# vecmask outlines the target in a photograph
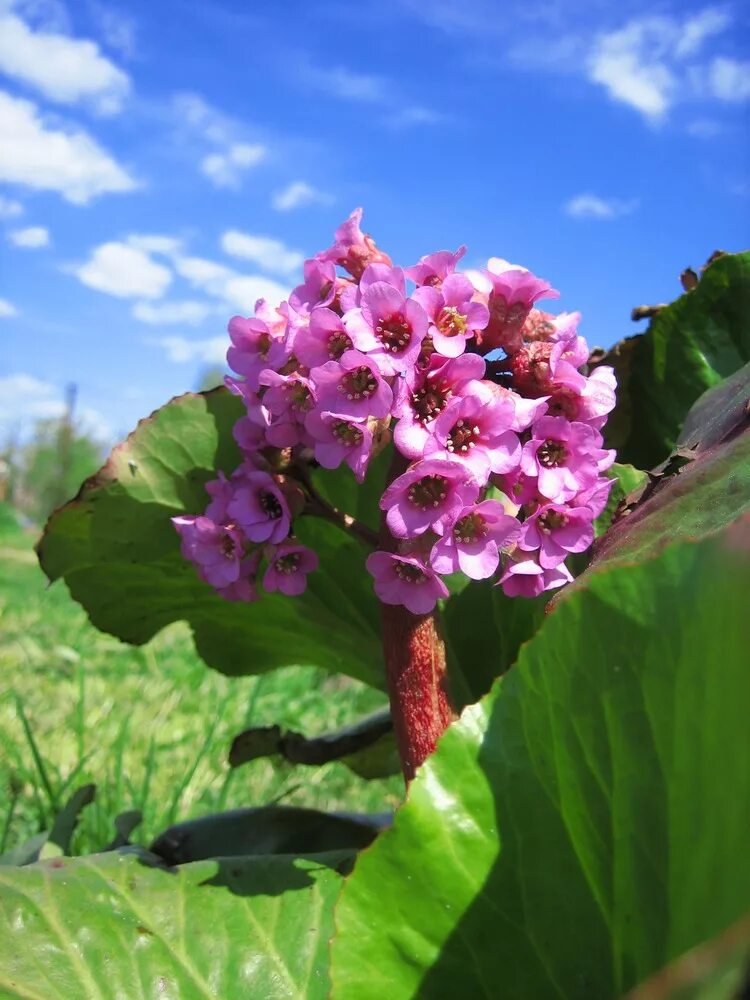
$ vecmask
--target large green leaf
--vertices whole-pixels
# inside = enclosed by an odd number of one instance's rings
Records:
[[[707,268],[698,285],[655,316],[647,332],[620,341],[601,359],[601,363],[614,365],[618,380],[618,403],[606,426],[605,435],[608,446],[618,448],[618,460],[642,469],[651,468],[665,459],[672,449],[689,408],[705,390],[717,384],[750,360],[750,252],[720,257]]]
[[[0,996],[30,1000],[121,1000],[151,1000],[155,997],[226,1000],[235,997],[322,999],[328,992],[328,940],[332,932],[332,907],[340,889],[341,874],[349,865],[349,854],[324,854],[302,859],[287,856],[199,861],[174,870],[157,867],[151,855],[122,852],[75,859],[57,859],[20,869],[0,868]]]
[[[334,999],[488,997],[613,998],[689,948],[722,930],[745,911],[750,894],[747,832],[750,825],[750,756],[745,752],[750,683],[746,654],[750,640],[746,603],[750,585],[748,523],[743,534],[736,525],[719,537],[668,546],[655,560],[586,574],[586,583],[558,606],[489,695],[448,730],[412,785],[407,803],[396,813],[394,826],[360,857],[340,899],[333,950]]]
[[[241,403],[223,388],[206,393],[180,396],[140,423],[135,432],[113,452],[105,466],[83,486],[78,496],[52,515],[38,549],[41,565],[52,581],[63,576],[74,598],[85,607],[94,625],[130,643],[143,644],[166,624],[185,619],[191,626],[199,653],[210,666],[229,674],[255,673],[289,665],[311,665],[349,674],[375,685],[383,684],[377,603],[364,567],[365,548],[334,525],[314,518],[300,518],[298,535],[320,553],[321,569],[310,577],[307,592],[297,599],[269,593],[253,605],[225,602],[198,578],[192,566],[180,555],[178,537],[169,519],[178,513],[201,513],[208,501],[204,485],[220,470],[230,473],[241,460],[230,430],[241,413]],[[350,470],[343,468],[325,475],[330,491],[349,489]]]

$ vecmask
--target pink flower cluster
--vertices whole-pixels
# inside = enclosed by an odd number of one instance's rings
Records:
[[[528,270],[493,257],[482,270],[457,270],[466,248],[430,254],[411,267],[399,268],[360,230],[361,210],[356,210],[336,232],[334,245],[304,263],[304,280],[279,307],[260,299],[251,318],[235,317],[229,323],[228,365],[241,378],[227,378],[228,387],[243,398],[246,410],[234,433],[246,459],[228,480],[222,475],[207,486],[212,499],[203,515],[174,518],[185,556],[194,562],[201,576],[228,600],[255,600],[259,578],[265,590],[299,595],[318,557],[294,539],[294,520],[309,504],[309,480],[303,470],[312,463],[332,470],[346,462],[358,482],[364,481],[371,458],[393,438],[395,454],[391,479],[380,501],[390,539],[384,550],[373,552],[366,561],[379,599],[424,614],[449,593],[442,577],[458,572],[476,580],[493,578],[509,596],[533,596],[571,580],[565,558],[592,545],[594,520],[606,504],[611,482],[604,474],[614,460],[614,452],[604,449],[600,431],[616,400],[613,369],[600,366],[587,376],[588,346],[577,330],[579,313],[552,315],[537,308],[536,302],[559,294]]]

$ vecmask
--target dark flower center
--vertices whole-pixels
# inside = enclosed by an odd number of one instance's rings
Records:
[[[395,562],[395,574],[404,582],[412,584],[423,584],[427,578],[423,571],[413,565],[401,562]]]
[[[281,518],[283,513],[283,508],[277,497],[272,492],[265,490],[261,490],[258,497],[260,508],[266,514],[268,518],[273,520]]]
[[[299,570],[300,554],[296,552],[291,552],[276,559],[274,565],[277,572],[286,575],[291,575]]]
[[[360,445],[363,439],[363,433],[361,429],[354,424],[344,420],[335,420],[331,426],[331,433],[338,443],[348,447],[356,447]]]
[[[348,335],[343,331],[335,331],[329,336],[327,344],[328,354],[332,360],[337,360],[348,350],[352,348],[352,342]]]
[[[579,396],[571,389],[563,387],[556,390],[548,402],[547,415],[556,416],[563,416],[567,419],[572,421],[576,419],[580,410],[579,401]]]
[[[460,313],[456,307],[444,307],[439,314],[437,321],[437,325],[442,334],[447,337],[462,336],[466,333],[467,327],[467,317]]]
[[[309,408],[312,402],[312,397],[309,389],[304,383],[294,380],[287,384],[287,395],[289,402],[290,408],[299,410]]]
[[[466,454],[473,447],[480,435],[480,429],[478,425],[473,425],[462,418],[456,422],[447,439],[447,449],[456,454]]]
[[[521,328],[530,310],[523,303],[519,303],[509,306],[504,296],[500,294],[494,294],[491,299],[490,310],[492,319],[497,323],[507,328],[516,329]]]
[[[412,331],[410,324],[401,311],[382,318],[376,323],[375,332],[378,338],[387,351],[394,353],[404,350],[410,343]]]
[[[553,510],[548,510],[538,518],[537,523],[540,530],[547,534],[566,525],[569,519],[564,512]]]
[[[425,476],[410,486],[408,493],[408,498],[411,503],[422,510],[438,507],[442,501],[446,499],[448,488],[448,480],[443,476],[434,474]]]
[[[557,467],[563,463],[567,457],[567,452],[564,442],[553,440],[546,440],[540,447],[537,453],[537,457],[539,464],[546,468],[552,468]]]
[[[425,423],[435,418],[444,408],[451,393],[450,387],[443,382],[439,385],[433,380],[426,383],[412,395],[411,403],[412,409],[416,417],[421,423]]]
[[[453,535],[457,542],[462,543],[469,543],[474,542],[488,534],[485,520],[480,513],[471,513],[458,520],[453,527]]]
[[[348,400],[368,399],[377,391],[377,381],[372,371],[369,367],[362,365],[344,375],[338,384],[338,390],[345,395]]]
[[[220,542],[220,551],[223,556],[228,559],[233,559],[235,556],[237,546],[235,540],[228,533],[224,533]]]

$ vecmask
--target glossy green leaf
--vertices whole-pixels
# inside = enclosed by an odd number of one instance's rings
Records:
[[[704,453],[658,485],[650,496],[639,503],[635,509],[615,522],[608,532],[597,541],[592,562],[587,573],[595,572],[604,567],[623,565],[652,556],[661,548],[677,539],[702,538],[722,530],[750,509],[750,432],[746,432]],[[562,601],[585,581],[585,573],[560,594]]]
[[[252,605],[222,601],[179,553],[178,537],[169,519],[178,513],[201,513],[208,501],[204,485],[219,469],[230,474],[241,460],[230,430],[241,413],[241,403],[224,389],[178,397],[140,424],[134,433],[113,452],[104,468],[83,486],[78,496],[52,515],[38,549],[41,565],[52,581],[63,576],[74,598],[84,606],[95,626],[128,642],[142,644],[171,621],[186,620],[191,626],[198,651],[207,664],[227,674],[249,674],[290,665],[310,665],[346,673],[377,686],[383,684],[377,603],[364,567],[365,548],[333,525],[314,518],[300,518],[297,535],[320,554],[321,570],[311,576],[306,594],[294,599],[269,593]],[[326,476],[329,490],[349,491],[350,470],[343,468]]]
[[[709,266],[695,289],[685,294],[655,316],[647,332],[621,341],[606,354],[601,363],[615,366],[618,382],[618,403],[605,428],[607,446],[617,448],[619,460],[642,469],[654,467],[668,456],[674,446],[688,410],[699,396],[750,361],[750,253],[722,256]]]
[[[20,869],[0,868],[0,996],[30,1000],[76,1000],[90,997],[105,1000],[152,1000],[156,997],[227,1000],[236,997],[324,999],[328,991],[328,940],[332,932],[332,907],[340,889],[341,871],[349,867],[349,854],[326,854],[303,859],[284,857],[205,860],[172,871],[154,866],[156,859],[144,853],[118,852],[77,859],[57,859]]]
[[[750,913],[712,940],[701,944],[676,960],[630,992],[623,1000],[730,1000],[746,1000],[750,986]]]
[[[727,927],[745,911],[750,894],[747,835],[750,824],[750,756],[737,750],[746,744],[750,682],[746,599],[750,586],[748,522],[712,539],[669,546],[654,560],[588,574],[587,583],[559,604],[491,693],[449,729],[416,778],[392,828],[359,857],[336,912],[337,935],[332,946],[333,999],[487,997],[614,998],[686,950]]]

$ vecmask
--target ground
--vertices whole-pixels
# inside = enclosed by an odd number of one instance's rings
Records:
[[[273,801],[331,809],[381,811],[394,807],[403,788],[399,778],[365,782],[339,764],[305,769],[259,759],[232,772],[225,759],[233,736],[248,725],[278,723],[313,734],[345,724],[383,704],[383,695],[350,680],[303,668],[290,668],[259,677],[227,678],[207,668],[196,654],[186,625],[168,627],[145,647],[134,648],[96,630],[60,582],[49,588],[32,551],[39,529],[19,528],[7,507],[0,509],[0,740],[4,751],[0,759],[0,854],[49,826],[57,809],[76,787],[91,781],[97,784],[97,799],[84,813],[72,846],[75,854],[98,850],[114,837],[113,819],[124,810],[141,809],[144,819],[132,838],[143,845],[172,822],[228,808],[262,805]]]

